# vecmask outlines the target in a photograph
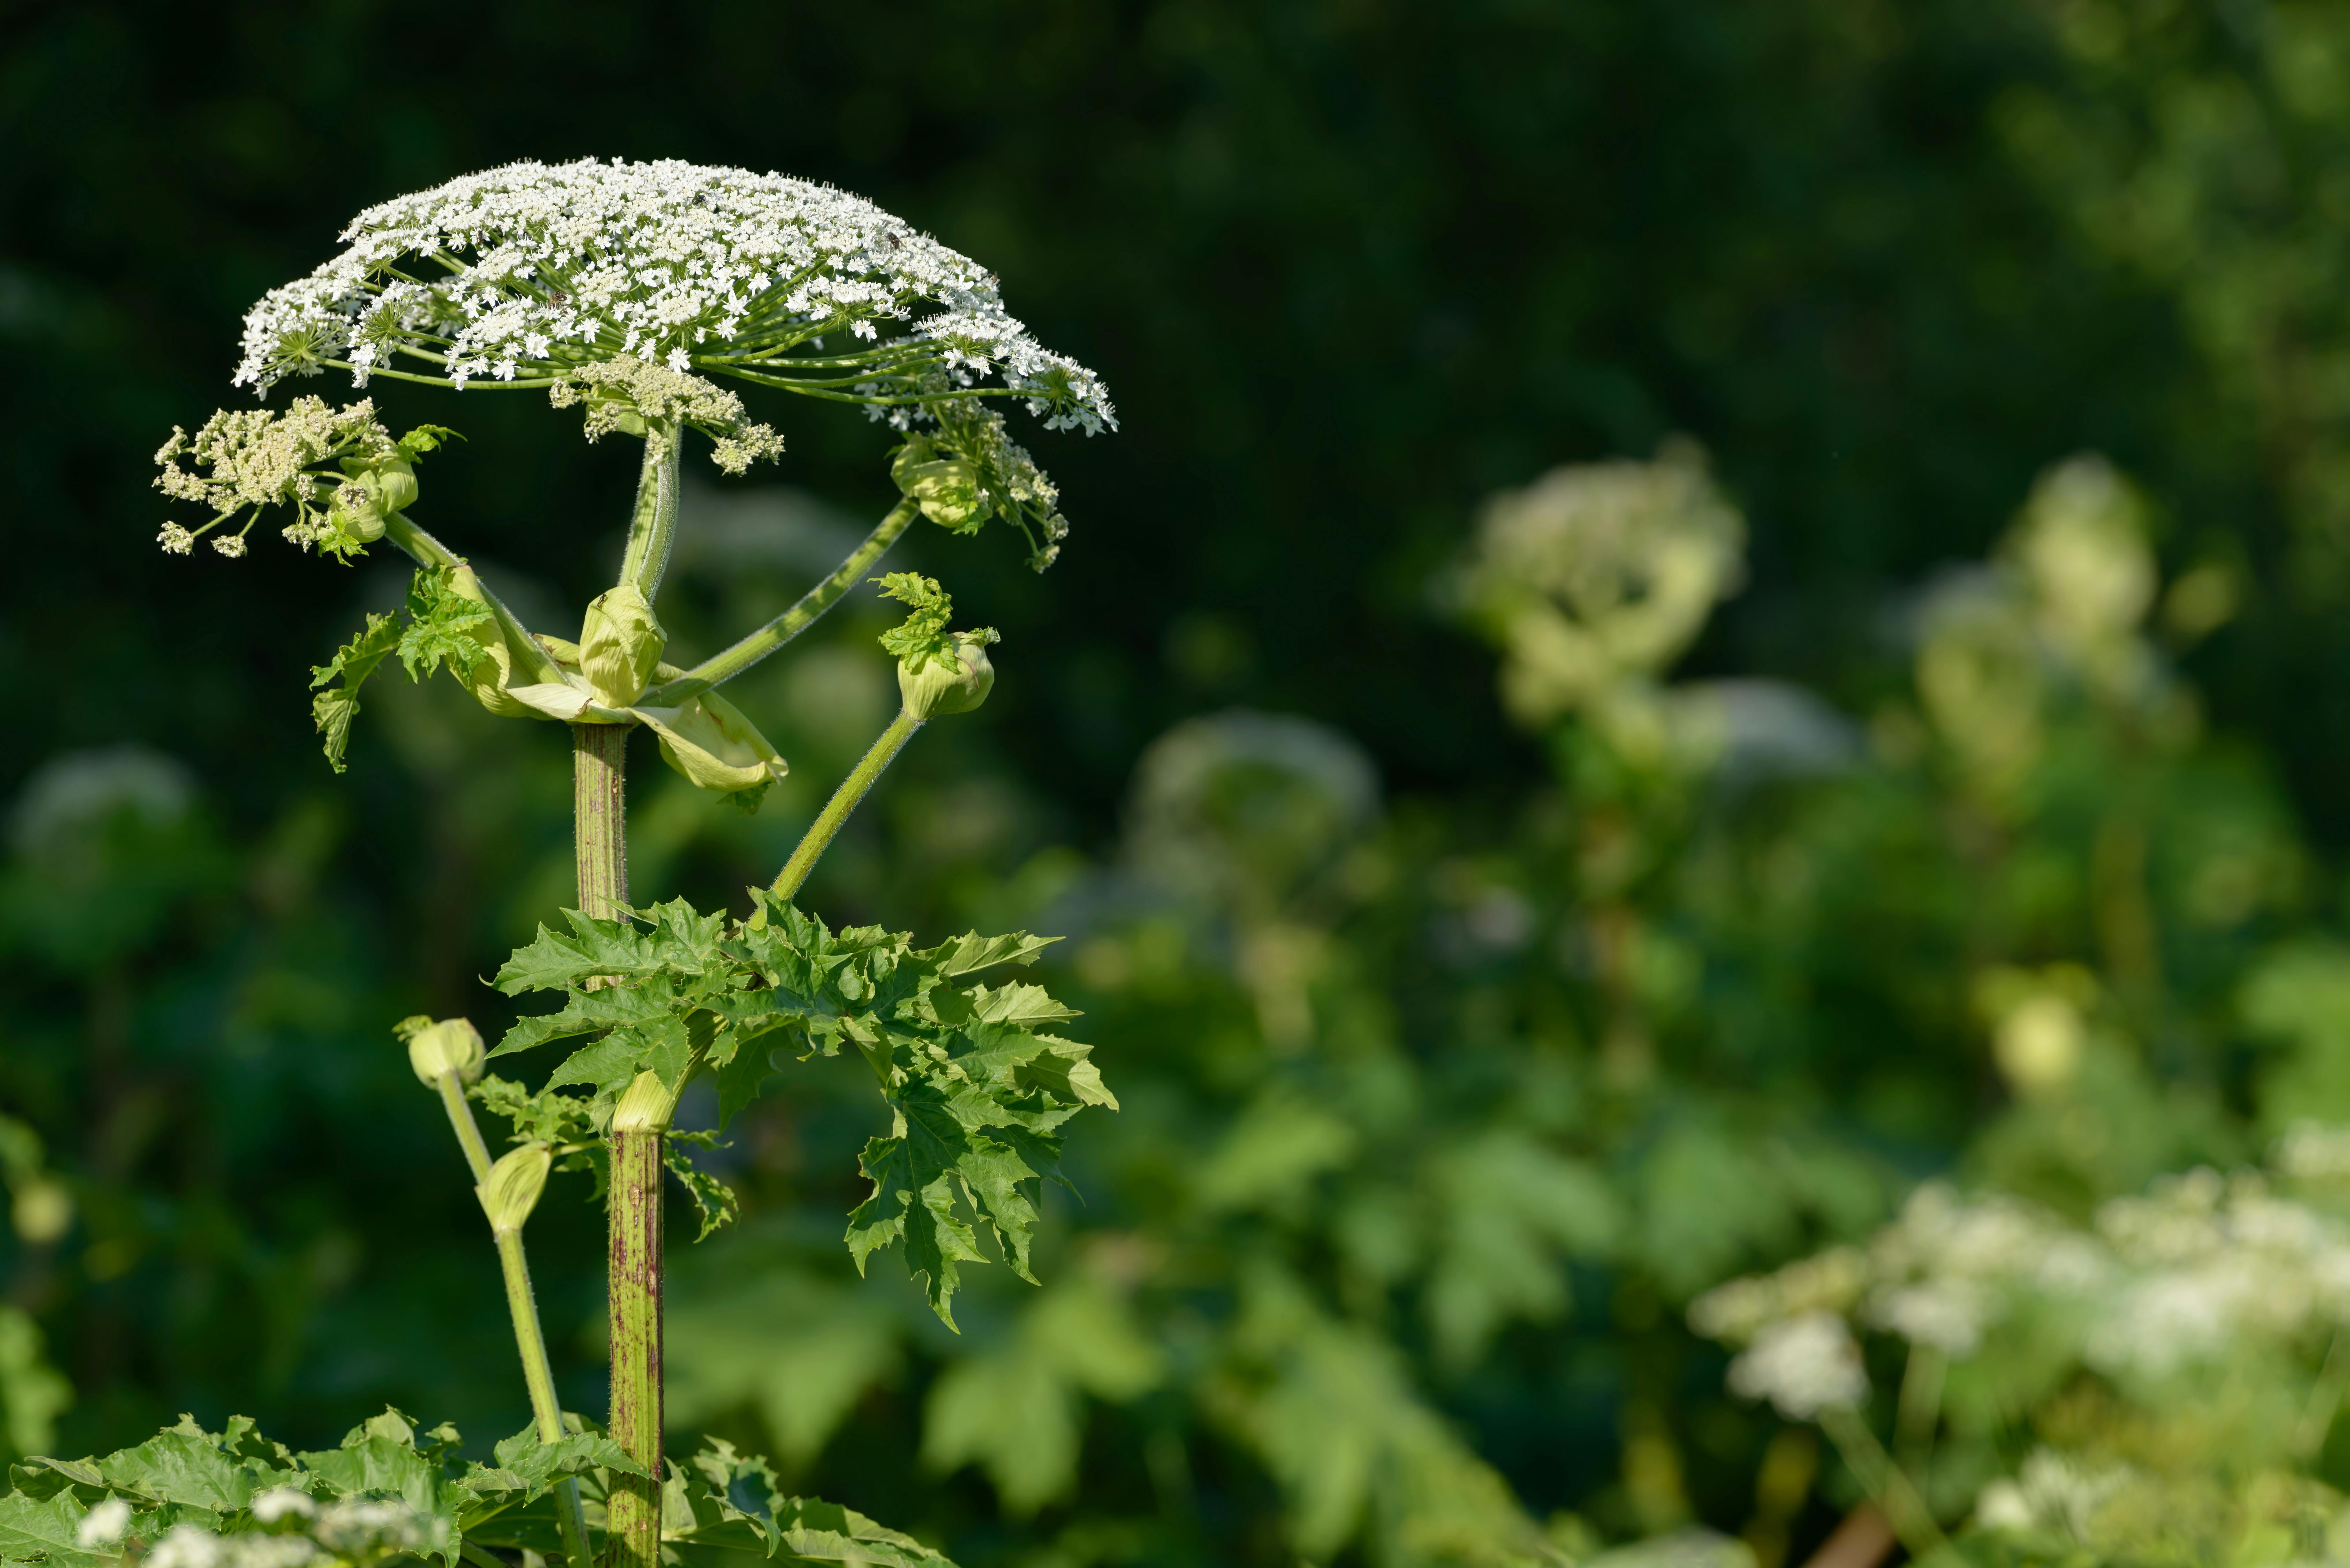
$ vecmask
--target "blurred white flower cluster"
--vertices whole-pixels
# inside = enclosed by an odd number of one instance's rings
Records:
[[[1538,724],[1570,711],[1602,711],[1621,703],[1627,684],[1654,680],[1685,650],[1742,576],[1743,522],[1714,486],[1699,449],[1683,441],[1669,444],[1654,462],[1617,462],[1557,468],[1522,491],[1505,492],[1488,504],[1480,524],[1476,552],[1461,587],[1467,608],[1488,627],[1504,650],[1503,697],[1520,721]]]
[[[218,1534],[192,1522],[178,1522],[144,1548],[138,1559],[144,1568],[329,1568],[334,1565],[374,1563],[395,1556],[430,1557],[443,1552],[449,1544],[446,1523],[397,1498],[348,1498],[323,1504],[296,1488],[281,1486],[258,1493],[249,1505],[252,1519],[265,1529]],[[130,1555],[137,1549],[132,1506],[122,1498],[109,1498],[92,1506],[78,1525],[75,1543],[86,1552]]]
[[[2010,1195],[1963,1196],[1941,1183],[1925,1185],[1866,1249],[1837,1249],[1769,1274],[1733,1281],[1697,1299],[1689,1316],[1698,1333],[1731,1344],[1758,1344],[1773,1327],[1828,1313],[1963,1361],[1979,1354],[1994,1329],[2013,1315],[2056,1314],[2077,1324],[2080,1359],[2100,1372],[2164,1376],[2193,1362],[2240,1353],[2249,1338],[2295,1347],[2350,1323],[2350,1226],[2326,1210],[2280,1193],[2277,1178],[2329,1177],[2350,1168],[2350,1135],[2307,1127],[2280,1142],[2272,1173],[2244,1169],[2227,1176],[2206,1168],[2160,1180],[2147,1195],[2107,1201],[2085,1230]]]
[[[1614,462],[1555,468],[1524,488],[1498,494],[1483,509],[1473,551],[1449,584],[1452,607],[1473,623],[1502,653],[1501,690],[1504,704],[1521,723],[1539,728],[1572,715],[1586,722],[1625,758],[1645,766],[1674,766],[1731,778],[1834,772],[1848,764],[1859,748],[1855,726],[1817,697],[1790,683],[1757,678],[1666,682],[1670,669],[1698,638],[1718,604],[1737,591],[1743,578],[1744,519],[1711,479],[1703,452],[1691,441],[1675,437],[1649,462]]]
[[[237,383],[265,389],[285,376],[346,368],[362,386],[371,374],[426,370],[422,379],[462,386],[475,379],[545,386],[581,366],[627,356],[673,369],[724,373],[843,401],[913,406],[974,394],[978,378],[993,374],[1051,428],[1115,429],[1114,412],[1100,380],[1077,362],[1043,348],[1003,307],[995,278],[976,264],[854,194],[793,178],[669,161],[636,163],[588,160],[557,165],[522,161],[381,203],[360,213],[341,234],[348,248],[305,278],[269,292],[246,316]],[[847,353],[795,353],[837,332],[852,339]],[[877,322],[910,324],[885,341]]]
[[[1767,1274],[1733,1281],[1696,1299],[1688,1316],[1697,1333],[1741,1348],[1728,1373],[1731,1390],[1801,1420],[1865,1406],[1869,1391],[1859,1335],[1874,1333],[1910,1347],[1901,1420],[1912,1436],[1948,1424],[1939,1475],[1968,1489],[1947,1504],[1980,1528],[2121,1550],[2114,1543],[2179,1528],[2185,1512],[2245,1528],[2283,1508],[2350,1527],[2340,1499],[2297,1470],[2324,1440],[2350,1378],[2350,1130],[2303,1125],[2279,1139],[2265,1168],[2223,1173],[2205,1167],[2158,1180],[2143,1194],[2107,1200],[2083,1224],[2009,1194],[1963,1195],[1946,1184],[1925,1185],[1866,1246],[1837,1248]],[[2001,1432],[2041,1438],[2019,1466]],[[1937,1406],[1913,1409],[1919,1388]]]

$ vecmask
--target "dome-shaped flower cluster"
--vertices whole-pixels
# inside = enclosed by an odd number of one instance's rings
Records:
[[[1099,378],[1073,360],[1042,348],[1003,307],[993,275],[857,195],[796,179],[670,161],[639,163],[590,160],[554,166],[521,161],[368,208],[342,234],[348,248],[307,277],[271,291],[247,314],[237,382],[264,389],[287,375],[348,369],[360,385],[378,373],[460,386],[477,379],[546,387],[586,365],[627,356],[677,370],[719,374],[907,415],[964,398],[1008,395],[1056,429],[1114,430],[1116,418]],[[826,351],[832,335],[847,336],[846,351]],[[886,337],[879,323],[905,323]]]

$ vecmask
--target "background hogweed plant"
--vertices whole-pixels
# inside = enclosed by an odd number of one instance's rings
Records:
[[[904,572],[880,580],[910,613],[880,641],[897,661],[901,708],[745,915],[630,901],[625,850],[625,750],[632,730],[650,729],[671,767],[747,811],[786,767],[754,723],[717,691],[823,616],[920,515],[959,535],[1000,517],[1022,533],[1041,572],[1067,532],[1052,487],[988,400],[1014,402],[1054,430],[1114,430],[1112,407],[1092,372],[1038,346],[1003,309],[992,275],[858,197],[793,179],[679,163],[516,164],[368,209],[347,228],[343,253],[249,312],[236,381],[259,392],[329,369],[463,389],[535,390],[583,417],[586,436],[641,440],[644,457],[619,580],[588,606],[574,640],[527,628],[457,553],[418,524],[419,463],[457,432],[425,424],[395,438],[369,400],[220,413],[158,452],[162,491],[211,511],[201,525],[164,524],[161,547],[241,557],[261,516],[291,512],[283,537],[346,564],[387,542],[416,563],[404,607],[368,621],[314,676],[314,719],[339,772],[367,680],[393,658],[413,680],[444,668],[492,713],[572,726],[577,902],[503,966],[498,989],[556,993],[557,1010],[523,1019],[492,1049],[467,1019],[411,1018],[396,1026],[419,1079],[442,1099],[492,1231],[535,1420],[484,1464],[456,1459],[457,1435],[387,1411],[325,1453],[293,1453],[236,1419],[216,1434],[188,1421],[102,1460],[34,1460],[0,1507],[0,1536],[57,1563],[147,1554],[161,1568],[368,1563],[404,1553],[487,1563],[497,1548],[643,1567],[706,1551],[908,1564],[943,1559],[848,1511],[781,1494],[766,1463],[715,1440],[686,1469],[663,1461],[663,1173],[683,1181],[708,1232],[732,1217],[733,1195],[682,1156],[672,1116],[689,1082],[714,1078],[722,1125],[776,1081],[778,1062],[853,1051],[871,1068],[892,1123],[861,1155],[873,1191],[850,1215],[846,1241],[861,1271],[873,1252],[899,1244],[948,1326],[961,1265],[986,1260],[981,1237],[1024,1280],[1039,1181],[1056,1175],[1060,1127],[1085,1106],[1116,1106],[1083,1045],[1051,1031],[1076,1013],[1003,969],[1031,961],[1048,939],[970,934],[926,947],[877,927],[834,930],[791,900],[879,774],[926,722],[978,707],[993,686],[992,630],[952,630],[952,601],[936,580]],[[678,528],[681,456],[693,434],[729,473],[779,456],[785,441],[712,376],[863,407],[899,433],[889,470],[903,499],[790,609],[690,668],[669,662],[656,603]],[[604,1428],[559,1407],[531,1289],[522,1233],[553,1171],[586,1172],[608,1210],[611,1403]],[[490,1059],[567,1043],[536,1088],[484,1072]],[[509,1123],[511,1149],[494,1158],[473,1104]]]

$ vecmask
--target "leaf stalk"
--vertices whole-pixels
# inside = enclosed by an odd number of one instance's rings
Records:
[[[785,898],[795,897],[817,861],[860,801],[923,722],[902,709],[839,786],[811,826],[771,886],[774,892]]]
[[[920,513],[918,504],[909,497],[891,509],[868,536],[830,575],[808,591],[787,610],[719,654],[644,694],[639,702],[648,706],[678,705],[747,670],[795,638],[827,612],[889,550]]]
[[[541,1442],[556,1442],[566,1433],[519,1229],[493,1228],[536,1428]],[[452,1070],[438,1075],[436,1087],[477,1187],[489,1178],[492,1161],[457,1073]],[[588,1529],[576,1478],[565,1477],[555,1487],[557,1520],[567,1560],[576,1568],[590,1568]]]

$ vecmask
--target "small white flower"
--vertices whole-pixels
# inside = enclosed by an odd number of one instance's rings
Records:
[[[154,1545],[145,1560],[145,1568],[218,1568],[223,1553],[223,1543],[219,1538],[192,1524],[182,1523],[176,1526]]]
[[[246,544],[242,535],[219,535],[213,537],[211,544],[214,551],[222,556],[232,559],[243,557],[246,553]]]
[[[2033,1528],[2035,1517],[2030,1502],[2020,1486],[2012,1480],[2002,1478],[1987,1485],[1979,1495],[1975,1511],[1976,1523],[1985,1530],[2005,1532],[2023,1532]]]
[[[76,1543],[86,1550],[113,1545],[121,1540],[130,1522],[132,1511],[130,1502],[119,1498],[109,1498],[93,1506],[77,1526]]]
[[[165,553],[186,555],[190,553],[194,536],[187,528],[175,522],[166,522],[158,535],[158,543]]]
[[[1825,1311],[1814,1311],[1762,1328],[1750,1347],[1732,1361],[1727,1379],[1731,1391],[1750,1399],[1767,1399],[1789,1420],[1811,1420],[1825,1410],[1854,1408],[1868,1397],[1869,1384],[1858,1347],[1842,1316]]]
[[[1957,1360],[1970,1356],[1980,1345],[1983,1331],[1996,1314],[1996,1302],[1981,1286],[1969,1280],[1940,1279],[1908,1286],[1880,1290],[1870,1298],[1866,1320],[1915,1344],[1926,1345]]]
[[[255,1497],[251,1505],[252,1516],[261,1523],[274,1523],[291,1515],[307,1519],[314,1516],[317,1511],[315,1501],[305,1492],[292,1487],[279,1486],[268,1490]]]
[[[2098,1511],[2115,1493],[2131,1482],[2133,1472],[2122,1465],[2091,1466],[2043,1447],[2028,1456],[2015,1479],[1994,1480],[1978,1496],[1976,1521],[1986,1530],[2001,1532],[2054,1531],[2085,1542],[2093,1530]]]

